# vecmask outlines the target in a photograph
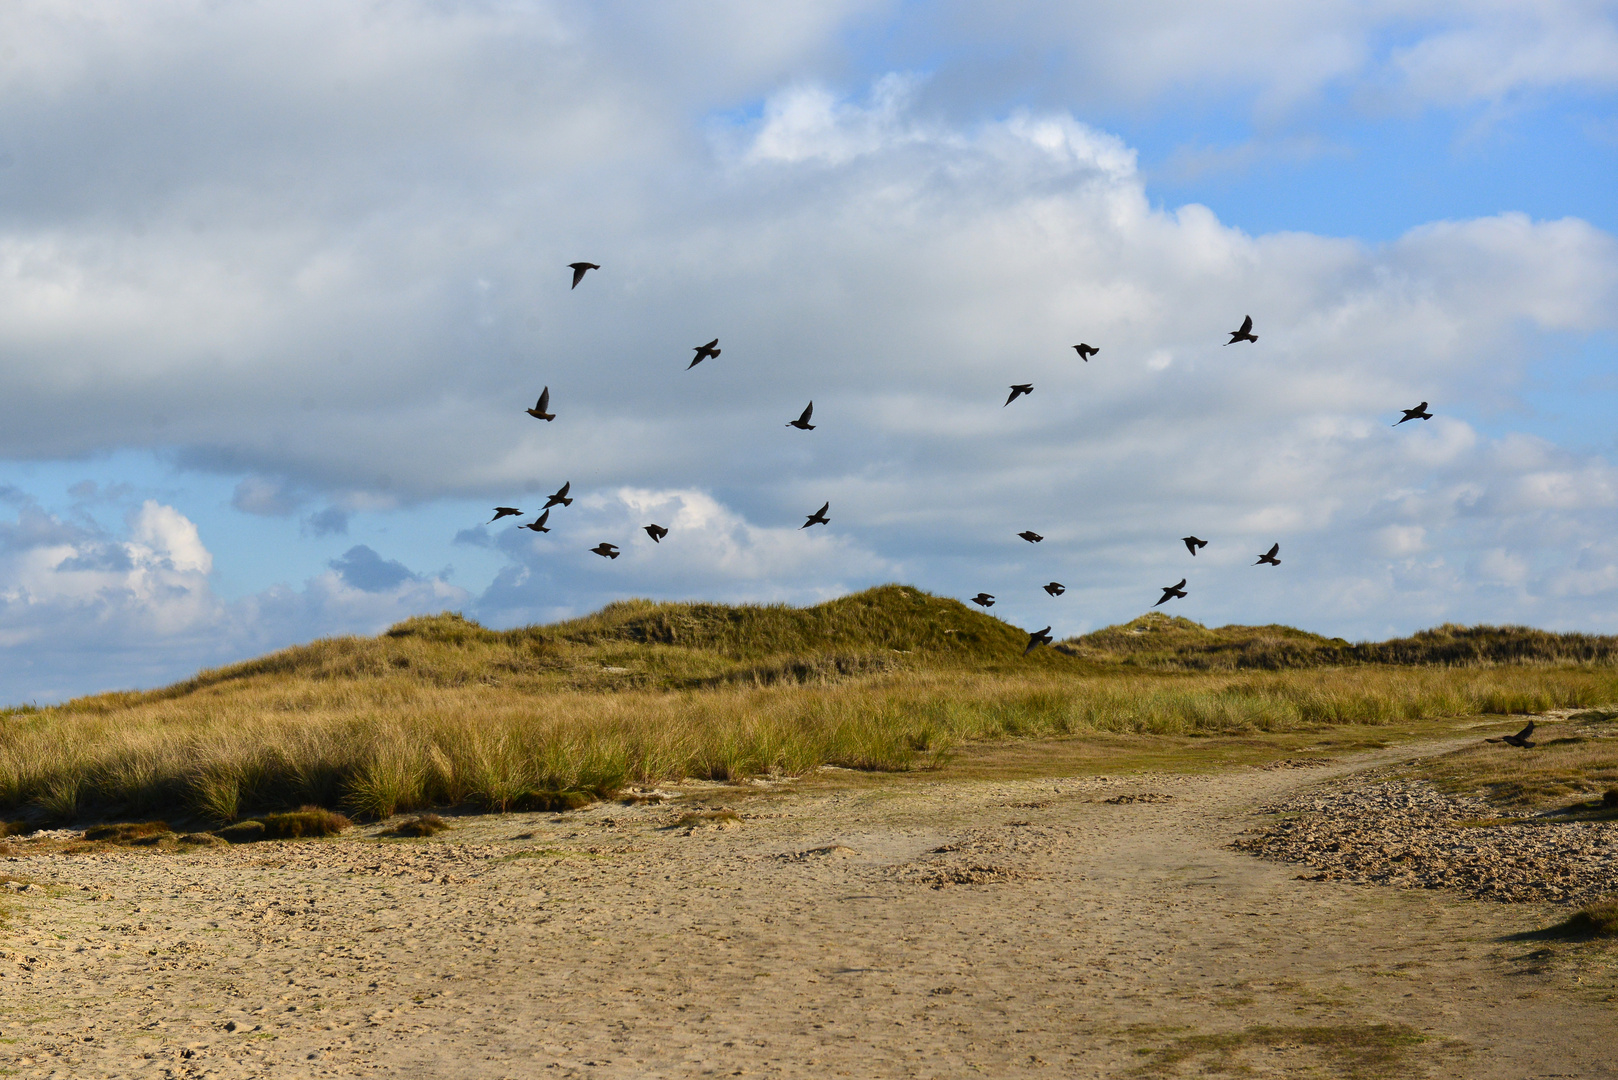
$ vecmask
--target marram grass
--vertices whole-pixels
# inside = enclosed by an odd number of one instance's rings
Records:
[[[37,820],[189,814],[223,823],[278,808],[315,805],[370,819],[441,806],[467,805],[490,810],[565,805],[568,793],[606,794],[629,783],[801,773],[821,765],[888,771],[926,766],[954,745],[975,740],[1107,732],[1177,735],[1268,731],[1600,705],[1618,700],[1618,669],[1599,665],[1473,668],[1366,665],[1257,672],[1155,673],[1041,650],[1023,661],[1024,633],[954,602],[894,586],[806,609],[630,604],[561,626],[495,633],[451,616],[412,621],[378,638],[320,642],[213,672],[157,692],[104,695],[0,718],[0,809]]]

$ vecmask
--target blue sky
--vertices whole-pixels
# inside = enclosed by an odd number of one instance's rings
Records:
[[[412,613],[453,608],[497,626],[577,615],[623,595],[807,603],[891,579],[958,596],[994,591],[1008,621],[1072,634],[1134,617],[1181,575],[1193,579],[1178,612],[1211,624],[1280,622],[1359,639],[1449,622],[1511,622],[1618,632],[1618,326],[1618,4],[1333,4],[898,4],[560,3],[213,6],[175,1],[130,9],[110,3],[18,4],[0,14],[7,93],[0,129],[0,699],[26,702],[165,680],[323,634],[374,632]],[[544,537],[484,523],[496,503],[531,509],[565,479],[578,497]],[[554,424],[523,416],[542,384],[553,388]],[[1439,415],[1417,429],[1389,424],[1421,398]],[[724,354],[687,373],[691,346],[719,335]],[[1258,345],[1222,346],[1244,313],[1257,319]],[[582,257],[603,267],[570,291],[566,264]],[[1178,538],[1190,531],[1215,541],[1193,563]],[[1273,541],[1283,544],[1281,569],[1248,566]],[[1037,393],[1002,410],[1006,384],[1027,380]],[[813,398],[816,432],[784,427]],[[832,526],[796,528],[829,498]],[[661,546],[638,532],[649,519],[673,528]],[[1086,365],[1068,347],[1084,338],[1104,349]],[[604,539],[626,553],[610,563],[585,550]]]

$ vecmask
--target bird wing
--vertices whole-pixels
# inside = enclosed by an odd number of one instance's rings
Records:
[[[560,488],[556,494],[556,498],[565,497],[568,493],[570,489],[570,481],[564,483],[564,485]]]
[[[1278,554],[1279,544],[1277,543],[1271,546],[1273,547],[1266,553],[1266,557],[1273,558]]]
[[[1516,734],[1515,738],[1520,739],[1524,739],[1531,735],[1535,728],[1534,722],[1530,722],[1526,727]]]
[[[548,385],[542,391],[536,404],[535,410],[542,413],[547,411],[549,400]]]
[[[1428,401],[1423,401],[1418,405],[1414,411],[1416,413],[1426,412]]]
[[[813,407],[812,400],[799,417],[799,423],[807,423],[811,418]]]
[[[1248,334],[1251,330],[1253,323],[1252,317],[1249,315],[1244,318],[1244,322],[1241,326],[1240,333],[1244,334]]]
[[[575,288],[582,279],[586,270],[581,266],[575,265],[571,268],[574,270],[571,288]]]
[[[719,343],[719,339],[715,338],[707,344],[699,347],[704,352],[714,349]]]
[[[819,517],[825,515],[829,509],[829,500],[817,512],[814,516]]]
[[[1177,590],[1183,589],[1187,582],[1187,578],[1182,578],[1182,580],[1173,587],[1176,591]]]
[[[544,525],[548,519],[549,509],[546,509],[540,514],[535,523],[537,525]]]

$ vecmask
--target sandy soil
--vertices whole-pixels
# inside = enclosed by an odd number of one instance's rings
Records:
[[[1567,914],[1553,905],[1484,903],[1450,892],[1298,880],[1300,868],[1231,849],[1263,803],[1328,777],[1391,759],[1385,752],[1327,767],[1238,770],[1218,775],[1001,781],[836,777],[775,789],[687,788],[682,803],[456,819],[456,830],[427,840],[377,840],[375,828],[334,839],[179,852],[32,853],[0,862],[12,881],[0,934],[0,1066],[23,1076],[885,1077],[1186,1075],[1560,1077],[1618,1077],[1618,956],[1611,947],[1506,940]],[[694,805],[736,814],[671,828]]]

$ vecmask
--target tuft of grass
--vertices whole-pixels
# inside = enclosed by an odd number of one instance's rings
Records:
[[[345,815],[315,806],[304,806],[295,811],[268,815],[261,818],[264,828],[263,839],[296,839],[334,836],[351,827],[352,823]]]
[[[139,839],[165,835],[172,831],[166,821],[148,821],[140,823],[128,823],[106,824],[91,827],[85,831],[83,839],[87,841],[99,841],[115,843],[129,843]]]
[[[1545,936],[1581,939],[1618,937],[1618,898],[1601,901],[1585,908],[1544,932]]]
[[[421,813],[401,822],[388,831],[388,835],[403,837],[429,837],[452,828],[441,816],[429,813]]]

